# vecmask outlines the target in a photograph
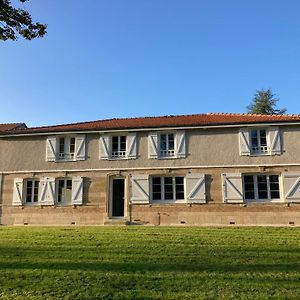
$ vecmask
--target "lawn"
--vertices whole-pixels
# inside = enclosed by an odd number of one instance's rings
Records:
[[[207,228],[185,227],[148,227],[125,227],[27,227],[0,227],[0,299],[137,299],[286,299],[300,299],[300,228]]]

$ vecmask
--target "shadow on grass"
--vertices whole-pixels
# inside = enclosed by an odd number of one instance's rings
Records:
[[[300,266],[297,264],[289,264],[287,263],[281,264],[208,264],[190,263],[192,264],[180,264],[176,263],[172,264],[160,263],[130,263],[120,262],[112,263],[102,262],[104,263],[96,262],[82,262],[78,263],[70,262],[55,263],[47,262],[39,263],[17,262],[8,263],[0,263],[0,269],[5,270],[9,269],[14,270],[18,269],[37,270],[64,270],[87,271],[116,272],[132,273],[141,272],[139,273],[148,272],[183,272],[192,273],[207,272],[226,273],[259,272],[265,273],[272,272],[295,272],[300,274]]]

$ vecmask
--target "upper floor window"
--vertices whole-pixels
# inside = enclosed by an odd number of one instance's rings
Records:
[[[129,133],[125,135],[116,135],[104,134],[100,136],[100,159],[135,159],[137,156],[137,139],[135,133]]]
[[[75,136],[58,136],[48,137],[46,143],[46,157],[47,161],[71,161],[84,160],[86,159],[85,146],[85,135],[77,135]]]
[[[61,159],[74,159],[75,155],[75,137],[60,137],[59,140],[59,149],[58,158]]]
[[[112,152],[111,154],[112,158],[126,157],[126,136],[112,136]]]
[[[174,132],[163,132],[159,133],[155,132],[149,133],[148,138],[148,150],[149,158],[154,158],[154,159],[158,158],[162,159],[167,158],[186,158],[186,144],[185,131],[176,131]]]
[[[253,129],[245,128],[241,128],[239,134],[240,155],[279,155],[282,153],[281,146],[281,136],[278,127],[272,126],[266,128],[251,128]]]
[[[268,153],[269,151],[269,149],[267,143],[267,138],[266,129],[255,129],[251,130],[251,152],[254,153]]]
[[[175,154],[175,149],[174,134],[172,133],[164,133],[159,135],[159,152],[161,157],[173,157]]]

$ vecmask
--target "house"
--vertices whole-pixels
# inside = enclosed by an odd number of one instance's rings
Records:
[[[24,125],[8,128],[0,126],[0,198],[1,202],[0,223],[6,225],[98,225],[130,222],[135,224],[168,225],[300,225],[300,115],[264,115],[211,113],[206,114],[117,119],[41,127],[28,128]]]

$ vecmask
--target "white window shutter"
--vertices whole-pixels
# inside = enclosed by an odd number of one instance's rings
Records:
[[[55,178],[45,177],[44,177],[40,180],[39,187],[39,194],[38,199],[39,197],[39,203],[42,205],[54,205],[55,199]]]
[[[16,178],[14,179],[13,196],[13,206],[19,206],[23,204],[23,179],[21,178]]]
[[[136,159],[137,157],[137,141],[136,134],[134,133],[130,134],[129,133],[126,137],[126,152],[127,158],[132,159]]]
[[[158,137],[157,133],[151,132],[153,133],[149,133],[148,138],[148,154],[149,158],[154,159],[156,159],[158,156]]]
[[[85,139],[85,135],[78,135],[80,136],[76,136],[75,141],[75,154],[76,160],[85,160],[86,158],[86,154]]]
[[[300,202],[300,173],[296,173],[288,172],[283,174],[284,196],[286,202]]]
[[[81,205],[83,202],[83,178],[81,177],[73,177],[72,180],[72,204],[74,204]]]
[[[186,142],[185,131],[177,131],[175,137],[176,135],[176,154],[177,158],[185,158],[186,156]]]
[[[100,138],[100,159],[109,159],[110,155],[110,136],[108,135],[101,135]]]
[[[205,181],[205,174],[193,173],[195,174],[188,174],[186,177],[186,192],[187,202],[190,203],[206,203]]]
[[[281,144],[280,133],[279,128],[275,126],[271,126],[268,131],[269,132],[270,150],[272,155],[279,155],[282,153],[281,148]]]
[[[249,129],[245,128],[241,128],[239,132],[239,143],[240,155],[242,155],[249,156],[251,152],[250,147],[250,133]]]
[[[131,178],[131,203],[134,204],[148,204],[149,202],[149,176],[147,175],[133,175]]]
[[[243,203],[243,193],[242,174],[240,173],[225,173],[227,174],[222,174],[223,194],[223,199],[225,203]]]
[[[48,137],[46,141],[46,160],[49,161],[56,161],[57,155],[57,147],[56,145],[57,141],[56,137]]]

